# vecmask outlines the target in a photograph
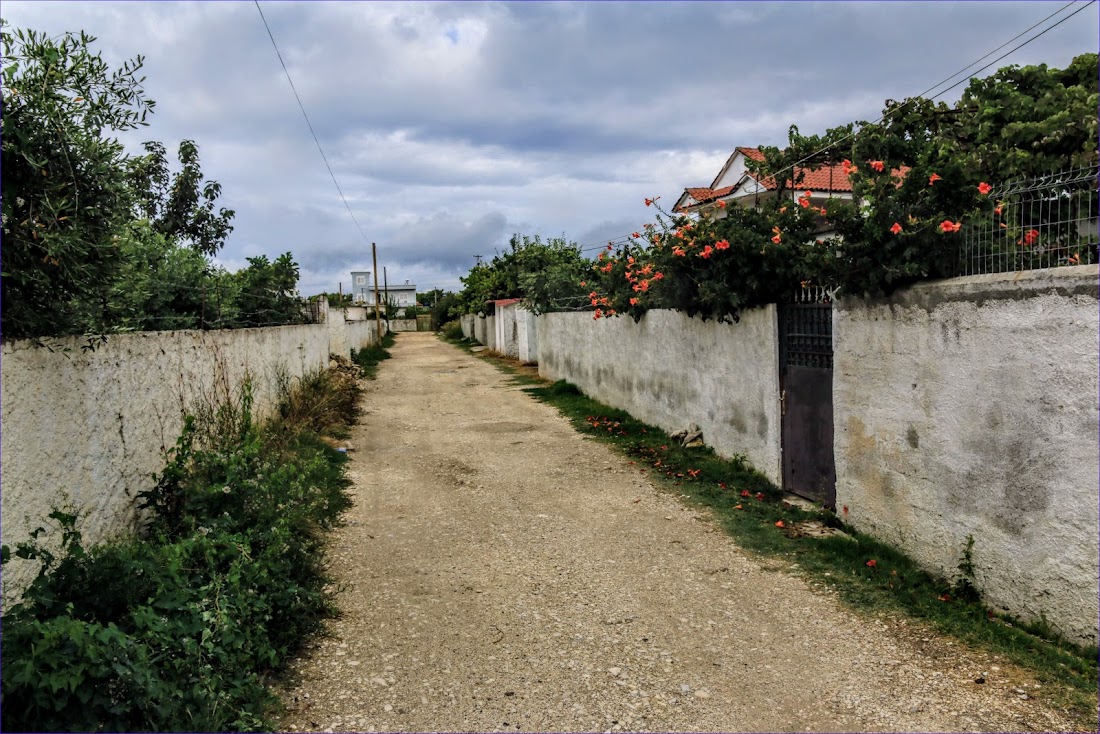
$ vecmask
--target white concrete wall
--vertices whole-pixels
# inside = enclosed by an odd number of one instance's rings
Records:
[[[462,329],[463,336],[468,340],[473,340],[475,337],[475,321],[477,317],[473,314],[463,314],[460,318],[460,322]]]
[[[495,338],[496,350],[506,356],[518,357],[518,345],[517,316],[518,302],[496,308],[495,320],[496,332]]]
[[[705,442],[721,456],[744,455],[751,464],[778,484],[781,480],[777,326],[775,306],[768,306],[745,313],[738,324],[719,324],[668,310],[649,311],[638,324],[628,317],[594,320],[591,313],[554,313],[538,316],[538,362],[540,375],[551,380],[565,379],[579,387],[587,395],[673,433],[695,422],[702,428]]]
[[[487,316],[485,319],[485,340],[484,345],[491,350],[496,350],[498,343],[496,337],[496,325],[497,317],[495,316]]]
[[[350,306],[344,307],[345,317],[348,322],[357,321],[363,321],[374,320],[375,316],[373,309],[369,309],[363,306]]]
[[[54,352],[24,341],[4,342],[0,362],[0,402],[3,408],[0,435],[0,512],[2,541],[11,546],[29,538],[29,531],[45,521],[53,506],[69,502],[86,514],[78,525],[90,545],[130,530],[135,519],[137,494],[152,487],[152,475],[164,469],[165,453],[181,434],[183,409],[221,385],[236,389],[247,372],[252,374],[257,415],[272,409],[277,396],[276,374],[282,370],[292,378],[327,366],[330,344],[327,324],[234,330],[147,332],[114,336],[90,353],[81,351],[82,337],[46,340]],[[37,565],[16,559],[3,568],[3,603],[10,604],[33,577]]]
[[[328,331],[330,346],[330,352],[346,358],[350,357],[351,344],[349,344],[344,311],[342,308],[336,308],[328,307],[325,322]]]
[[[359,350],[376,343],[377,326],[375,321],[349,321],[346,325],[346,332],[349,348]],[[384,320],[381,324],[385,325]]]
[[[835,308],[834,422],[838,512],[852,525],[901,548],[933,571],[954,577],[969,534],[974,537],[973,557],[978,587],[989,602],[1028,620],[1044,616],[1068,637],[1095,645],[1097,638],[1098,594],[1098,445],[1100,433],[1097,265],[1003,275],[966,277],[920,285],[877,301],[841,300]]]
[[[474,340],[480,344],[483,345],[487,344],[488,338],[487,339],[488,323],[487,318],[480,314],[475,315],[474,326]]]
[[[415,318],[413,319],[394,319],[389,322],[390,330],[394,332],[413,332],[417,331],[417,322]]]
[[[521,308],[516,310],[517,338],[517,355],[521,362],[528,364],[538,363],[538,344],[537,317],[531,311]]]

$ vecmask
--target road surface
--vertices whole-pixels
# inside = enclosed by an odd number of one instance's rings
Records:
[[[1058,713],[1043,706],[1026,673],[897,618],[861,616],[789,570],[750,557],[698,510],[657,489],[609,448],[579,435],[555,410],[532,399],[491,365],[425,333],[404,333],[364,397],[365,414],[350,439],[354,505],[331,541],[333,571],[341,586],[339,617],[294,667],[294,681],[280,691],[288,710],[281,727],[290,731],[870,731],[1061,730],[1070,726]]]

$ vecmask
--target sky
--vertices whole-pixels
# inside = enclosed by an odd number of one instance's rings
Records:
[[[117,135],[136,154],[145,140],[160,140],[173,152],[183,138],[197,142],[204,175],[223,184],[221,204],[235,210],[234,230],[216,259],[230,270],[245,266],[247,257],[293,252],[302,272],[298,290],[304,295],[350,287],[350,270],[372,270],[369,241],[374,241],[390,282],[455,289],[476,260],[505,250],[513,233],[558,237],[593,246],[632,232],[653,218],[643,199],[658,196],[669,209],[686,186],[708,186],[735,146],[782,145],[792,124],[808,135],[855,120],[875,120],[887,100],[909,97],[954,74],[1066,4],[1062,2],[260,2],[291,77],[362,234],[345,207],[303,118],[254,2],[25,2],[5,0],[0,13],[10,26],[58,33],[83,30],[98,38],[94,47],[112,67],[143,54],[146,91],[157,104],[147,127]],[[983,73],[1011,64],[1063,67],[1077,54],[1098,51],[1098,5],[1094,4]],[[957,100],[961,86],[943,99]]]

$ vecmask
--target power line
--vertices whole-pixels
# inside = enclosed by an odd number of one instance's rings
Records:
[[[908,100],[890,112],[895,112],[912,103],[915,99],[920,98],[963,73],[1059,14],[1075,4],[1079,0],[1073,0],[960,70]],[[1097,2],[1097,0],[1091,0],[1079,8],[976,71],[968,77],[937,93],[931,99],[940,97],[1032,42]],[[887,113],[868,125],[837,140],[794,163],[767,176],[764,178],[775,178],[779,175],[800,165],[829,150],[844,141],[854,137],[867,128],[877,124],[886,118]],[[622,244],[631,237],[625,235],[611,240],[608,244]],[[602,249],[604,245],[592,247],[585,246],[581,252],[597,249]]]
[[[298,93],[276,42],[258,1],[253,0],[263,22],[291,88],[319,152],[332,179],[341,199],[345,205],[355,225],[366,243],[369,241],[362,228],[359,224],[341,188],[325,154]]]
[[[857,131],[852,132],[792,164],[776,171],[765,177],[775,179],[781,174],[793,170],[799,165],[808,161],[849,139],[856,137],[860,132],[881,122],[889,115],[903,109],[914,101],[961,74],[1048,20],[1073,5],[1076,0],[1072,1],[984,56],[921,93],[908,99],[897,107],[884,114],[873,122]],[[1069,14],[981,68],[974,72],[972,76],[977,75],[1076,15],[1097,2],[1097,0],[1091,0],[1070,14]],[[935,100],[968,80],[963,79],[934,95],[930,100]]]

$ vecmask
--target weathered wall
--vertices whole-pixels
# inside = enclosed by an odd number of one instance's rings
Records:
[[[28,532],[46,519],[53,506],[68,502],[87,513],[79,525],[88,544],[99,542],[133,527],[136,494],[151,487],[151,476],[164,467],[164,451],[173,446],[181,431],[183,407],[228,385],[235,389],[247,372],[252,375],[258,415],[274,406],[279,371],[293,377],[327,366],[330,349],[328,325],[308,325],[237,330],[148,332],[115,336],[92,352],[82,352],[83,338],[47,340],[53,351],[22,341],[4,343],[0,363],[0,403],[3,409],[0,436],[0,509],[2,542],[12,545],[28,538]],[[8,605],[36,572],[33,564],[15,559],[3,569],[3,600]]]
[[[460,318],[460,322],[463,335],[467,340],[473,340],[475,337],[475,321],[477,317],[473,314],[463,314]]]
[[[394,332],[413,332],[417,331],[417,322],[415,318],[411,319],[394,319],[389,321],[390,330]]]
[[[495,317],[496,321],[495,348],[500,353],[514,357],[518,356],[517,339],[517,314],[518,304],[513,303],[505,306],[497,306]]]
[[[533,364],[538,362],[538,344],[537,317],[531,311],[524,309],[517,309],[516,313],[517,335],[517,356],[524,364]]]
[[[485,317],[485,341],[482,343],[491,350],[495,350],[497,347],[496,332],[496,321],[497,317],[494,315]]]
[[[752,465],[774,481],[780,482],[780,434],[776,308],[771,305],[745,313],[737,325],[705,321],[670,310],[649,311],[638,324],[626,317],[594,320],[590,313],[555,313],[538,316],[538,362],[540,375],[552,380],[567,379],[588,395],[671,432],[685,428],[693,421],[702,428],[705,442],[723,457],[743,453]]]
[[[330,352],[347,358],[350,354],[351,345],[349,344],[345,313],[343,309],[329,307],[326,314],[325,323],[328,330],[330,347]]]
[[[475,316],[474,327],[474,340],[482,345],[486,345],[488,341],[487,332],[488,334],[488,319],[484,316],[479,314]]]
[[[965,277],[913,287],[882,301],[841,300],[835,308],[834,418],[838,508],[852,525],[904,549],[927,567],[950,576],[956,573],[968,534],[973,536],[977,585],[988,601],[1026,618],[1044,616],[1068,636],[1096,644],[1098,608],[1098,389],[1098,269],[1096,265],[1002,275]]]
[[[350,348],[358,350],[376,343],[377,324],[372,320],[370,321],[348,321],[346,324],[346,337]],[[386,323],[383,321],[383,329]]]
[[[375,316],[373,309],[369,309],[363,306],[348,306],[343,308],[347,322],[374,320]]]

